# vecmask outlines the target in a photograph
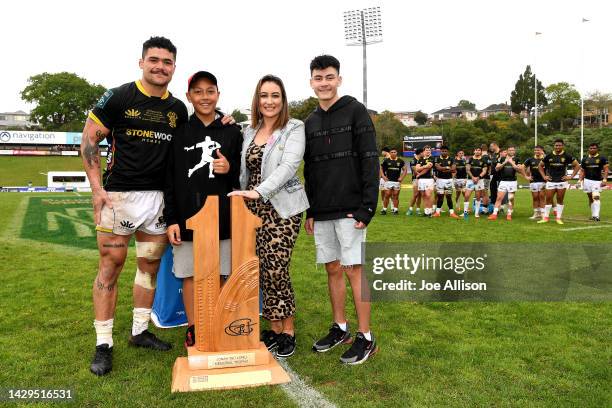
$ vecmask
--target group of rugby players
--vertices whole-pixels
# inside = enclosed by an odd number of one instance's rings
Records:
[[[503,150],[495,142],[475,148],[471,157],[467,158],[463,150],[458,150],[453,158],[447,146],[440,146],[440,156],[434,157],[430,146],[416,149],[410,165],[413,194],[406,215],[413,215],[416,205],[416,214],[420,216],[420,207],[424,206],[423,216],[440,217],[445,197],[450,217],[459,219],[459,201],[463,196],[463,219],[469,219],[471,196],[474,191],[474,217],[479,218],[481,213],[488,214],[488,220],[496,220],[500,211],[505,212],[507,221],[512,221],[515,194],[518,188],[517,175],[522,175],[529,183],[529,188],[532,194],[533,214],[530,219],[546,224],[552,211],[558,224],[563,224],[562,218],[565,192],[569,187],[569,181],[578,174],[583,191],[588,195],[592,221],[600,221],[600,194],[606,183],[609,168],[607,159],[599,154],[598,143],[590,143],[588,152],[579,163],[572,155],[566,152],[563,140],[557,138],[554,142],[552,153],[546,154],[543,147],[539,145],[534,148],[533,155],[523,162],[516,156],[516,149],[512,145]],[[408,173],[408,168],[402,159],[397,157],[397,148],[383,148],[384,159],[380,169],[380,187],[383,204],[381,214],[386,215],[391,201],[391,213],[398,216],[399,196],[402,181]],[[573,171],[568,175],[568,165]],[[455,193],[453,202],[453,188]]]

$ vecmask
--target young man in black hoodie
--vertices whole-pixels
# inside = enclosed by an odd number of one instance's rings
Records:
[[[167,233],[169,240],[173,247],[174,263],[174,272],[177,277],[183,279],[183,299],[188,322],[185,343],[186,347],[193,346],[195,342],[194,323],[195,319],[193,281],[193,234],[191,230],[186,229],[186,220],[196,214],[204,205],[208,195],[215,195],[219,197],[219,227],[221,275],[229,275],[231,251],[230,236],[230,209],[228,193],[239,188],[239,172],[242,135],[238,126],[222,123],[223,114],[215,109],[220,94],[215,76],[208,72],[200,71],[189,77],[187,98],[193,106],[195,111],[186,124],[179,128],[173,140],[168,162],[167,180],[164,195],[165,204],[164,217],[168,226]]]
[[[313,59],[310,65],[311,76],[310,83],[319,101],[319,107],[305,120],[306,134],[305,164],[304,171],[306,190],[310,205],[305,226],[307,233],[315,235],[317,263],[325,263],[334,321],[328,334],[313,344],[313,351],[325,352],[342,343],[353,343],[350,349],[343,354],[340,360],[346,364],[361,364],[377,351],[376,341],[370,330],[370,302],[362,299],[362,272],[361,243],[365,241],[366,227],[375,213],[377,205],[379,178],[379,164],[373,124],[365,106],[350,96],[339,97],[337,92],[342,80],[339,74],[340,64],[334,56],[322,55]],[[358,321],[358,329],[354,342],[352,340],[345,314],[346,285],[344,279],[345,272],[349,280],[353,294]]]

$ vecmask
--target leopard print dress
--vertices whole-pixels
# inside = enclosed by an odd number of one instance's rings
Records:
[[[262,220],[262,226],[257,230],[256,239],[256,253],[260,260],[260,285],[263,295],[263,317],[269,320],[280,320],[293,316],[295,312],[295,302],[294,293],[289,274],[289,267],[291,256],[301,225],[301,213],[286,219],[281,218],[269,201],[265,203],[261,199],[247,201],[248,208]],[[260,146],[252,142],[248,147],[246,153],[246,165],[250,173],[247,190],[253,189],[261,183],[261,171],[262,161],[265,144]]]

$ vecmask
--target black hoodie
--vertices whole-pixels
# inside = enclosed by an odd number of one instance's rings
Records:
[[[344,96],[339,99],[326,111],[319,106],[305,121],[306,139],[304,175],[306,191],[310,205],[307,216],[319,221],[346,218],[349,213],[357,220],[368,224],[375,213],[378,198],[379,178],[379,165],[374,126],[365,106],[350,96]]]
[[[237,125],[222,125],[221,120],[222,114],[218,114],[216,119],[207,127],[194,113],[187,123],[179,128],[173,138],[167,165],[167,170],[164,197],[165,204],[164,217],[167,225],[179,224],[181,231],[181,241],[193,241],[193,231],[186,229],[185,222],[204,206],[207,195],[219,195],[219,239],[230,239],[230,210],[228,194],[235,188],[239,189],[239,172],[242,142],[242,135]],[[230,171],[226,174],[214,174],[214,178],[209,177],[210,162],[197,169],[189,176],[189,171],[197,166],[202,161],[203,147],[193,147],[197,144],[205,141],[208,136],[210,140],[220,144],[220,150],[230,164]],[[212,157],[217,158],[216,149]]]

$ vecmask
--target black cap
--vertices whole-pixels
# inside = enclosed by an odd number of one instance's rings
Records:
[[[211,73],[206,71],[198,71],[188,78],[188,90],[191,89],[192,84],[196,82],[197,80],[202,79],[206,79],[210,81],[213,85],[218,86],[216,77]]]

